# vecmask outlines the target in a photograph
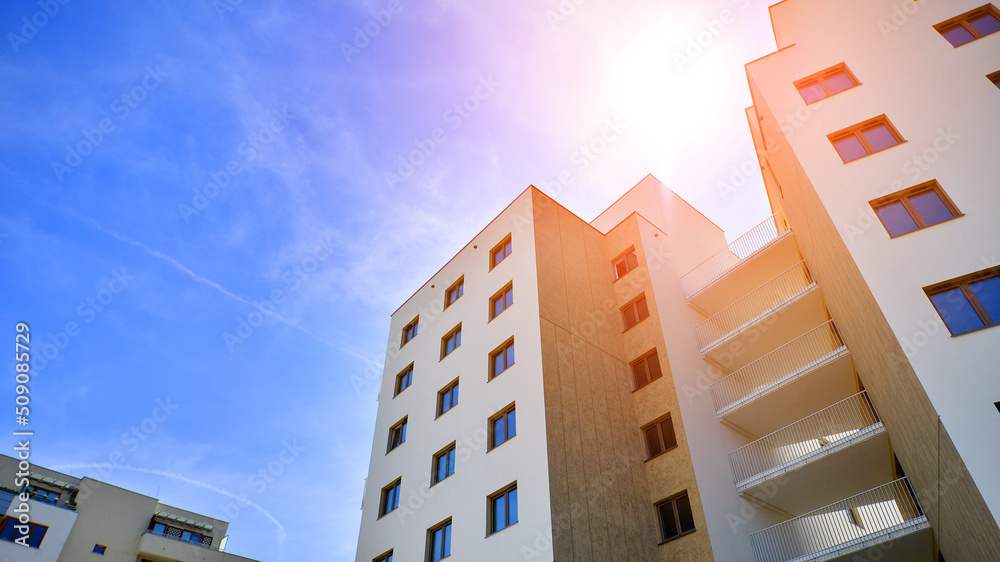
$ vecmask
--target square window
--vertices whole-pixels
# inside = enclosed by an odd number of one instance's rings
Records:
[[[937,182],[932,180],[885,196],[870,202],[871,206],[891,237],[895,237],[961,216],[960,212]]]
[[[619,279],[638,266],[638,261],[636,252],[634,247],[630,247],[626,252],[616,258],[613,262],[615,273],[615,280]]]
[[[437,403],[437,416],[441,416],[458,404],[459,380],[457,379],[451,383],[439,392]]]
[[[686,491],[679,495],[656,504],[660,522],[662,542],[666,542],[695,531],[694,519],[688,495]]]
[[[456,444],[452,443],[442,451],[434,455],[432,465],[432,471],[431,486],[445,479],[455,473],[456,448]]]
[[[513,365],[515,361],[514,350],[514,340],[512,338],[506,342],[490,354],[490,368],[489,381],[500,374]]]
[[[393,558],[393,550],[389,550],[389,551],[373,559],[373,562],[392,562]]]
[[[994,267],[965,276],[924,288],[925,292],[953,336],[959,335],[979,329],[1000,324],[1000,267]]]
[[[644,294],[621,309],[626,331],[634,326],[649,316],[648,306]]]
[[[517,486],[515,482],[504,489],[495,493],[488,498],[489,513],[488,514],[488,535],[495,533],[508,527],[518,522],[517,491]]]
[[[441,357],[442,359],[450,354],[461,345],[461,324],[460,324],[442,338],[442,342]]]
[[[104,555],[107,547],[104,545],[95,544],[95,545],[92,552],[95,553],[99,554]]]
[[[641,428],[647,444],[648,460],[675,448],[677,444],[670,413]]]
[[[395,384],[394,397],[406,389],[412,384],[413,368],[412,362],[409,366],[397,375]]]
[[[379,513],[379,517],[382,517],[398,508],[401,484],[401,479],[398,479],[382,489]]]
[[[464,275],[446,291],[444,308],[447,308],[456,302],[464,293]]]
[[[848,69],[845,64],[841,63],[818,73],[796,81],[794,85],[806,103],[810,104],[832,96],[859,85],[858,81]]]
[[[936,25],[933,27],[955,48],[996,32],[1000,30],[1000,13],[992,4],[988,4]]]
[[[511,404],[489,420],[489,451],[501,445],[515,436],[516,436],[516,413],[515,404]]]
[[[641,388],[662,376],[660,364],[655,348],[652,352],[648,353],[639,359],[631,363],[635,390]]]
[[[387,449],[387,454],[394,449],[405,442],[406,438],[407,422],[408,418],[406,417],[390,428]]]
[[[512,249],[511,238],[509,233],[505,239],[491,250],[490,257],[490,268],[491,270],[498,265],[511,254]]]
[[[877,117],[828,135],[829,139],[845,164],[871,154],[881,151],[904,142],[902,138],[885,116],[885,114]]]
[[[513,304],[513,295],[512,282],[508,284],[490,299],[490,321],[498,316]]]
[[[430,562],[436,562],[450,556],[451,552],[451,544],[452,524],[451,519],[449,519],[428,530],[427,549],[427,554],[426,559]]]
[[[410,323],[405,326],[403,330],[402,335],[401,347],[406,345],[411,340],[416,337],[418,330],[418,325],[419,315],[410,322]]]

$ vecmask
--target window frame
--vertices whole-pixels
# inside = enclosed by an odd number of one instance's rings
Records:
[[[657,349],[652,349],[630,363],[630,368],[632,376],[633,388],[633,392],[637,391],[646,386],[663,377],[662,366],[659,361]],[[640,385],[635,368],[639,365],[643,365],[645,370],[646,381]],[[652,370],[649,365],[656,365],[657,376],[652,376]]]
[[[487,453],[508,442],[517,436],[516,429],[516,401],[512,403],[500,410],[488,419],[488,444]],[[502,419],[504,420],[504,438],[501,442],[497,443],[495,437],[495,429],[497,422]],[[514,423],[514,433],[510,435],[510,418],[513,417]]]
[[[489,314],[489,321],[491,321],[498,317],[507,310],[514,305],[513,294],[513,281],[511,281],[489,298],[490,305]],[[497,302],[503,302],[504,308],[498,312],[496,310]],[[509,295],[510,304],[507,304],[508,296]]]
[[[459,324],[443,336],[441,340],[441,360],[455,352],[461,345],[461,341],[462,323]],[[454,345],[450,351],[448,351],[448,341],[455,338],[456,340]]]
[[[993,327],[1000,326],[1000,318],[992,318],[971,288],[971,284],[993,278],[1000,278],[1000,265],[938,283],[923,288],[930,303],[945,325],[952,337],[956,337]],[[955,288],[959,289],[981,321],[983,322],[983,326],[956,333],[952,330],[941,311],[930,298],[935,295],[949,291]]]
[[[453,409],[458,405],[457,390],[459,386],[459,378],[456,378],[440,390],[437,392],[436,409],[436,413],[435,420]],[[444,398],[447,393],[454,396],[453,401],[446,410],[443,409],[444,403]],[[457,391],[452,393],[453,389]]]
[[[384,553],[375,557],[372,562],[392,562],[393,556],[393,548]]]
[[[408,422],[408,416],[404,416],[402,419],[389,428],[386,454],[388,454],[396,449],[406,442],[406,429]],[[394,437],[399,434],[401,438],[394,446]]]
[[[877,198],[869,202],[875,214],[891,239],[922,230],[964,216],[940,185],[936,180],[932,180]],[[952,217],[932,224],[928,224],[910,202],[908,198],[926,193],[931,191],[935,192],[947,209],[952,213]],[[879,214],[878,209],[897,202],[902,203],[904,208],[917,226],[915,230],[893,235]]]
[[[622,316],[624,328],[623,333],[635,327],[650,316],[649,304],[644,293],[640,293],[640,295],[630,301],[625,305],[620,308]],[[627,311],[635,307],[635,314],[637,319],[633,324],[629,325],[628,320]],[[640,301],[642,302],[646,312],[645,316],[640,317],[638,305]]]
[[[990,74],[986,75],[986,77],[992,84],[998,88],[1000,88],[1000,71],[997,71]]]
[[[430,484],[431,488],[454,474],[457,468],[457,442],[453,441],[432,456],[431,479]],[[438,478],[439,469],[441,460],[450,456],[449,465],[451,468],[451,472],[447,472],[443,478]]]
[[[401,476],[382,488],[380,494],[379,511],[378,520],[399,508],[399,500],[401,493]],[[390,509],[386,509],[388,506],[386,501],[394,501],[395,505]],[[395,491],[394,495],[391,500],[389,498],[389,493]]]
[[[514,352],[514,338],[513,336],[489,353],[488,383],[515,365],[516,356]],[[498,371],[497,368],[497,358],[502,355],[504,362],[504,367]],[[508,355],[512,359],[508,363]]]
[[[502,240],[502,241],[493,247],[490,252],[490,265],[489,270],[491,271],[505,261],[512,253],[512,248],[511,233],[508,233]],[[502,251],[503,255],[499,261],[496,260],[496,256],[500,254]],[[508,244],[511,248],[507,248]]]
[[[92,553],[100,554],[101,556],[105,555],[107,547],[106,545],[102,545],[97,543],[95,543]]]
[[[660,529],[660,545],[680,538],[696,531],[697,528],[694,522],[694,512],[690,496],[687,490],[684,491],[659,501],[654,504]],[[674,519],[676,534],[669,537],[666,536],[666,531],[665,522],[662,516],[662,509],[669,505],[672,508]],[[685,531],[681,527],[681,514],[677,502],[683,498],[687,498],[687,506],[690,511],[689,515],[691,520],[691,528]]]
[[[30,526],[27,535],[27,543],[29,548],[39,549],[41,544],[44,540],[46,534],[50,526],[37,523],[29,520],[26,524]],[[7,528],[9,522],[13,528],[13,534],[9,539],[5,538],[0,538],[0,540],[17,544],[16,540],[22,536],[18,531],[15,526],[25,525],[21,523],[17,517],[6,516],[0,519],[0,534],[2,534]],[[37,529],[41,529],[41,534],[38,538],[36,543],[33,544],[33,537]]]
[[[519,519],[516,508],[513,514],[514,520],[511,523],[510,496],[511,493],[517,494],[517,481],[514,482],[495,492],[487,497],[487,538],[496,534],[518,523]],[[505,523],[503,527],[497,527],[495,503],[500,497],[504,497],[504,511]]]
[[[976,19],[981,16],[990,15],[1000,22],[1000,11],[990,3],[974,9],[932,26],[954,49],[972,43],[981,38],[997,33],[996,31],[983,35],[968,22],[971,20]],[[956,45],[946,38],[943,33],[962,26],[974,38],[963,43]]]
[[[652,460],[678,447],[679,445],[671,413],[668,413],[642,426],[640,429],[643,435],[643,439],[646,444],[646,448],[647,456],[646,461]],[[660,452],[653,454],[653,450],[650,443],[648,430],[656,428],[658,443],[661,448]],[[668,445],[663,430],[663,424],[668,421],[672,438],[672,444]]]
[[[419,315],[418,315],[403,327],[401,338],[401,348],[417,337],[419,324]],[[412,327],[412,336],[410,333]]]
[[[886,115],[884,114],[875,117],[826,135],[835,152],[845,165],[903,144],[907,142],[893,125]],[[897,142],[893,145],[876,151],[864,136],[863,132],[879,127],[884,125]],[[845,160],[836,147],[836,143],[852,137],[859,140],[866,154],[850,160]]]
[[[414,367],[414,363],[410,363],[409,365],[396,375],[393,398],[394,398],[400,394],[412,385],[412,379]],[[401,387],[401,383],[406,379],[407,384]]]
[[[444,309],[447,309],[464,295],[464,275],[463,275],[445,291]],[[458,295],[452,301],[451,296],[454,292],[458,292]]]
[[[801,79],[794,81],[793,85],[802,98],[806,105],[815,104],[862,85],[860,82],[850,70],[844,62],[842,62]],[[826,82],[829,78],[839,74],[845,74],[853,85],[849,88],[833,93],[831,89]],[[825,94],[822,98],[812,101],[807,100],[802,90],[814,84],[819,84]]]
[[[615,281],[619,280],[638,267],[638,256],[634,244],[627,249],[612,260],[612,269],[615,276]],[[628,256],[635,256],[635,264],[631,267],[629,267]],[[625,269],[624,273],[619,274],[618,265],[621,262],[625,264]]]
[[[452,518],[450,517],[432,527],[427,529],[427,545],[425,551],[425,560],[428,562],[435,562],[450,557],[451,553],[451,543],[450,539],[452,532]],[[437,558],[433,548],[434,540],[434,536],[437,531],[443,531],[442,548],[442,554],[447,551],[447,554]]]

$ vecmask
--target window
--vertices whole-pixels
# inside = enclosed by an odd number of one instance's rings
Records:
[[[427,561],[434,562],[441,560],[450,556],[451,552],[450,548],[452,529],[452,521],[449,519],[428,530],[428,534]]]
[[[517,505],[517,487],[516,482],[488,498],[489,511],[488,518],[488,535],[504,529],[518,522]]]
[[[489,379],[491,380],[495,377],[500,374],[513,365],[515,361],[514,348],[514,340],[513,337],[490,354],[490,370]]]
[[[406,439],[406,434],[408,417],[404,417],[402,420],[390,428],[388,440],[387,453],[390,452],[400,445],[404,443]]]
[[[502,262],[507,257],[511,254],[512,247],[510,234],[505,239],[491,250],[490,257],[490,268],[491,270]]]
[[[393,562],[393,550],[389,550],[389,551],[373,559],[373,562]]]
[[[955,48],[995,32],[1000,31],[1000,13],[991,3],[949,20],[938,24],[933,27]]]
[[[397,479],[396,481],[383,488],[381,494],[381,498],[379,512],[379,517],[385,516],[387,514],[398,508],[401,484],[401,479]]]
[[[845,164],[871,154],[881,151],[904,142],[902,138],[885,116],[885,114],[829,135],[828,137]]]
[[[92,552],[95,553],[99,554],[104,555],[107,547],[104,545],[95,544],[95,545]]]
[[[660,455],[677,446],[676,439],[672,422],[671,416],[668,414],[643,427],[642,430],[644,433],[647,445],[648,456],[648,460]]]
[[[20,545],[38,549],[49,527],[31,522],[27,523],[28,529],[27,534],[22,533],[24,525],[20,524],[17,518],[13,517],[6,517],[0,525],[0,540],[14,542]],[[17,527],[23,527],[19,530]]]
[[[416,337],[418,330],[418,325],[419,315],[415,318],[408,324],[403,329],[401,346],[405,346],[411,340]]]
[[[883,197],[869,202],[891,237],[895,237],[945,221],[962,215],[935,180],[931,181]]]
[[[490,299],[490,318],[491,320],[498,316],[513,304],[513,294],[512,283],[509,283]]]
[[[445,479],[455,473],[456,445],[454,442],[433,457],[432,476],[431,486]]]
[[[953,336],[959,335],[982,328],[1000,324],[1000,267],[994,267],[972,274],[924,288],[925,292]]]
[[[511,404],[506,408],[489,420],[489,450],[496,448],[510,439],[516,436],[516,414],[515,405]]]
[[[450,288],[446,290],[444,307],[446,308],[455,303],[464,293],[464,276],[458,279]]]
[[[835,66],[795,82],[794,85],[806,103],[811,104],[859,85],[858,81],[848,69],[844,63]]]
[[[630,247],[627,251],[613,261],[614,265],[616,280],[624,276],[624,275],[638,266],[637,256],[634,247]]]
[[[635,390],[639,389],[662,376],[660,364],[656,350],[651,351],[631,364]]]
[[[666,542],[692,532],[695,530],[694,521],[689,498],[686,491],[679,495],[661,502],[656,505],[660,521],[662,542]]]
[[[459,381],[457,379],[439,392],[437,404],[437,416],[441,416],[458,404]]]
[[[994,404],[998,411],[999,414],[1000,412],[1000,401],[996,402],[994,402]]]
[[[150,533],[194,544],[199,544],[206,547],[210,547],[213,539],[211,536],[167,525],[164,523],[156,521],[154,517],[150,522],[148,529]]]
[[[407,368],[397,375],[395,386],[394,397],[410,386],[412,384],[413,364],[411,363]]]
[[[55,504],[59,499],[61,494],[59,492],[39,487],[30,484],[24,487],[24,492],[29,494],[31,498],[47,503]]]
[[[993,73],[989,75],[987,75],[987,79],[991,81],[994,85],[1000,88],[1000,71]]]
[[[442,359],[451,353],[461,345],[461,323],[450,332],[442,338],[442,344],[441,357]]]
[[[629,329],[649,316],[648,306],[644,295],[641,295],[639,298],[622,308],[625,330]]]

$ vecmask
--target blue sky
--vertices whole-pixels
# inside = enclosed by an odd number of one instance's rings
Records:
[[[747,0],[598,2],[577,0],[483,2],[393,0],[285,3],[249,0],[123,3],[46,0],[5,3],[0,12],[0,184],[0,325],[13,340],[15,322],[30,323],[35,358],[31,395],[34,462],[78,476],[88,475],[153,496],[166,503],[232,521],[228,551],[264,560],[353,560],[377,403],[377,366],[384,357],[390,313],[529,184],[535,184],[588,221],[648,173],[653,173],[735,237],[768,215],[742,109],[750,103],[742,64],[774,50],[765,3]],[[0,390],[0,402],[14,403],[13,382]]]

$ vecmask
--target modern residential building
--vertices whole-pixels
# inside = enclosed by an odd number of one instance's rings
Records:
[[[84,560],[119,562],[257,562],[251,559],[225,552],[220,546],[224,544],[229,523],[164,504],[156,499],[87,477],[77,478],[35,465],[26,471],[19,469],[19,460],[0,454],[0,508],[4,515],[0,524],[0,560],[15,562],[78,562]]]
[[[356,560],[463,560],[1000,561],[1000,486],[995,477],[1000,458],[1000,328],[1000,238],[997,137],[1000,126],[1000,32],[1000,12],[972,1],[929,2],[787,0],[770,8],[778,52],[746,65],[753,103],[747,114],[773,215],[729,244],[717,226],[649,175],[589,224],[530,186],[393,314]]]

